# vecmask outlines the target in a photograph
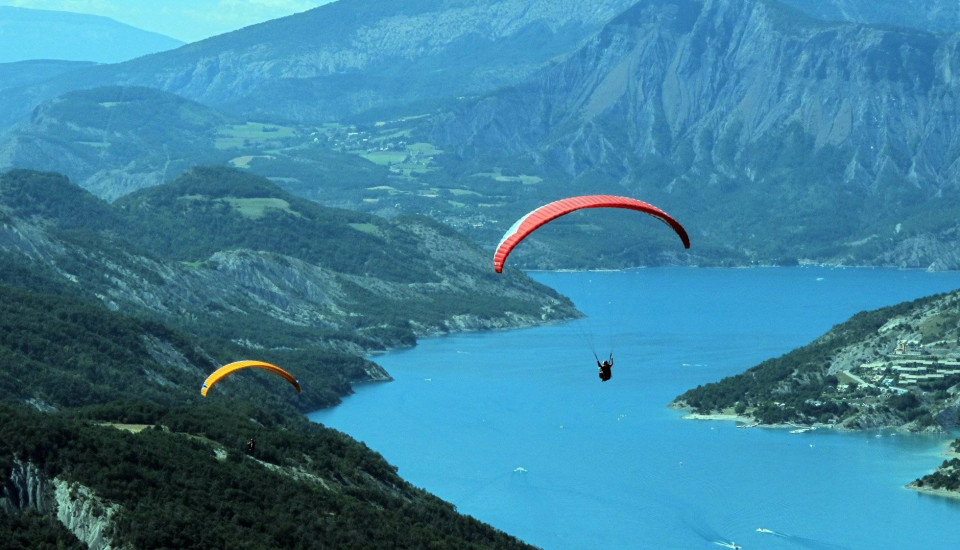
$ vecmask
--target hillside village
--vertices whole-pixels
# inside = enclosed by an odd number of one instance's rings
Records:
[[[842,393],[856,389],[873,389],[901,394],[914,390],[924,392],[947,391],[960,382],[960,350],[955,346],[948,346],[946,342],[938,342],[930,346],[922,346],[918,340],[898,340],[893,352],[878,360],[865,363],[856,368],[838,373],[838,392]]]

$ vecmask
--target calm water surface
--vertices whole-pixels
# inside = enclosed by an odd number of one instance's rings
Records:
[[[621,272],[533,273],[533,277],[572,298],[587,319],[534,329],[464,335],[424,340],[416,349],[376,357],[396,381],[364,386],[337,407],[312,413],[310,419],[344,431],[382,454],[405,479],[455,504],[458,509],[537,546],[552,549],[598,548],[679,549],[718,548],[734,543],[749,549],[955,549],[960,547],[960,501],[924,496],[902,486],[938,466],[947,437],[903,436],[885,432],[838,434],[825,429],[798,435],[775,429],[736,429],[733,422],[684,420],[665,405],[686,389],[731,375],[810,341],[854,313],[960,287],[960,273],[858,269],[800,268],[736,269],[657,268]],[[593,353],[615,352],[614,379],[604,384],[597,379]]]

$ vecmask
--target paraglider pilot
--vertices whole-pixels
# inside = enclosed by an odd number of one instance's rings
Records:
[[[250,455],[254,452],[256,445],[256,439],[252,436],[249,441],[247,443],[247,451]]]
[[[608,359],[601,362],[598,358],[597,361],[599,372],[599,377],[603,382],[607,381],[611,379],[612,375],[611,371],[613,363],[613,356],[612,351]]]

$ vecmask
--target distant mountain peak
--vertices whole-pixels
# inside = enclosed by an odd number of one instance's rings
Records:
[[[38,59],[52,59],[70,61],[92,61],[102,63],[113,63],[179,47],[183,42],[163,35],[139,29],[102,16],[61,11],[41,10],[0,5],[0,63]]]
[[[483,92],[516,82],[568,51],[634,0],[480,0],[469,2],[438,0],[415,0],[399,2],[371,2],[364,0],[340,0],[309,11],[261,23],[155,55],[112,66],[79,71],[36,92],[45,100],[71,89],[115,84],[140,85],[162,89],[229,112],[275,116],[297,120],[334,120],[374,109],[421,108],[442,99]],[[0,113],[0,122],[12,115]]]

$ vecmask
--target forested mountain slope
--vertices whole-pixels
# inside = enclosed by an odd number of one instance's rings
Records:
[[[422,218],[381,219],[370,215],[325,207],[288,194],[265,179],[232,168],[194,168],[172,182],[136,193],[110,205],[56,174],[17,170],[0,175],[0,450],[0,537],[23,548],[268,548],[525,548],[518,540],[457,512],[452,506],[406,483],[380,456],[346,436],[307,421],[304,412],[335,404],[355,380],[387,380],[387,372],[359,356],[376,349],[413,345],[417,335],[545,322],[577,315],[569,301],[518,273],[503,277],[493,274],[488,256],[454,231]],[[283,366],[300,380],[301,394],[275,376],[260,372],[239,372],[217,384],[205,399],[198,392],[205,376],[221,364],[241,359],[261,359]]]
[[[27,123],[10,132],[0,144],[0,168],[24,168],[62,173],[81,186],[102,198],[113,199],[141,188],[162,184],[187,169],[198,164],[225,163],[235,155],[217,148],[220,132],[239,121],[212,109],[174,95],[147,88],[107,87],[68,93],[36,107]]]
[[[356,353],[414,344],[416,337],[441,332],[527,325],[577,315],[569,301],[518,273],[501,276],[493,273],[488,255],[454,232],[424,218],[383,219],[360,213],[328,208],[289,195],[265,179],[228,168],[195,168],[169,184],[134,194],[110,206],[57,175],[25,171],[11,171],[0,178],[0,249],[23,273],[40,270],[74,295],[95,299],[110,309],[145,316],[218,340],[235,342],[253,351],[265,348],[297,350],[304,354]],[[357,365],[340,372],[347,379],[385,377],[378,369]],[[343,393],[342,376],[334,393]]]
[[[10,285],[8,276],[0,288],[0,486],[0,533],[7,548],[322,548],[326,547],[483,548],[524,548],[517,540],[456,512],[452,506],[404,482],[382,457],[344,435],[307,421],[298,410],[312,401],[309,390],[303,403],[280,395],[296,393],[271,377],[245,372],[223,382],[205,399],[197,391],[206,373],[230,356],[230,348],[202,342],[161,325],[109,311],[97,302],[46,292],[66,290],[49,280],[42,291]],[[319,374],[330,364],[299,362],[286,366],[301,376],[304,388],[323,383]],[[30,277],[28,285],[41,286],[37,277]],[[257,441],[253,449],[246,448],[251,437]]]
[[[764,424],[794,423],[805,424],[827,424],[850,429],[893,427],[914,431],[955,429],[960,423],[960,291],[954,291],[855,315],[807,345],[753,367],[741,374],[687,391],[675,400],[674,406],[688,407],[705,414],[723,411],[749,416]]]

